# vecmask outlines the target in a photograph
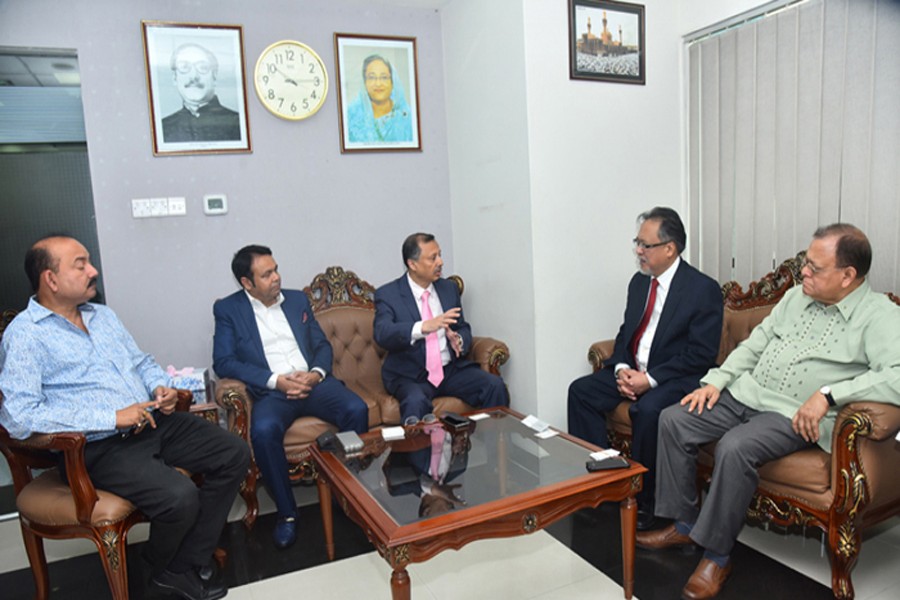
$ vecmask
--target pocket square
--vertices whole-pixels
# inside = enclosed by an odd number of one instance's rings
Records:
[[[302,323],[306,323],[308,320],[308,314],[305,310],[302,314],[302,318],[301,321]]]

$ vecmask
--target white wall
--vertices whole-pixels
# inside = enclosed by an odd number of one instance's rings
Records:
[[[525,47],[522,0],[454,0],[442,12],[444,44],[451,199],[456,264],[468,283],[463,305],[476,335],[489,335],[506,341],[512,354],[503,374],[511,393],[513,407],[523,412],[535,412],[535,348],[534,277],[532,253],[532,222],[529,165],[529,141],[524,56]]]

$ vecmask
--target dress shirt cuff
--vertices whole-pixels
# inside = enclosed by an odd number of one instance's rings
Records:
[[[324,381],[327,376],[327,374],[323,368],[319,367],[314,367],[309,370],[312,372],[318,373],[320,376],[322,381]]]
[[[277,389],[277,382],[278,374],[274,373],[273,372],[266,384],[267,388],[273,390]]]
[[[410,345],[414,344],[417,341],[426,337],[422,332],[423,321],[419,321],[414,324],[412,329],[410,341]]]
[[[651,389],[658,387],[658,383],[647,371],[646,375]]]
[[[706,374],[699,382],[703,385],[712,385],[717,388],[720,392],[725,389],[728,385],[732,383],[732,378],[726,374],[722,373],[720,369],[713,369]]]
[[[614,368],[614,373],[618,378],[618,373],[623,369],[631,368],[629,364],[625,363],[617,363]]]

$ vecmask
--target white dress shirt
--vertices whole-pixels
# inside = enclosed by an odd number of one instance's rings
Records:
[[[421,299],[423,294],[426,290],[430,292],[428,303],[434,318],[444,312],[438,296],[432,283],[427,288],[423,288],[413,281],[413,279],[407,274],[407,279],[421,317],[422,313]],[[450,350],[447,343],[446,332],[444,328],[440,328],[437,332],[441,357],[442,365],[447,365],[450,361]],[[413,325],[410,342],[411,345],[417,341],[426,337],[422,332],[422,325],[423,321],[419,320]]]
[[[308,363],[299,347],[282,308],[284,297],[281,293],[274,304],[268,307],[245,291],[254,313],[267,363],[272,373],[267,383],[268,389],[276,389],[278,375],[285,375],[299,371],[309,371]],[[318,367],[313,369],[324,379],[325,375],[324,371]]]
[[[676,257],[675,262],[665,271],[656,278],[658,282],[655,301],[648,324],[637,346],[636,357],[637,369],[646,374],[650,351],[655,334],[665,302],[673,278],[681,261],[680,257]],[[655,388],[658,384],[648,373],[647,375],[651,388]],[[621,363],[616,365],[615,369],[616,373],[622,368],[629,368],[627,364]]]

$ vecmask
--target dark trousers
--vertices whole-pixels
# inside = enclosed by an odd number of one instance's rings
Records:
[[[729,555],[744,522],[746,512],[758,483],[758,467],[764,463],[812,445],[793,431],[790,419],[778,413],[749,408],[734,398],[726,388],[712,410],[705,410],[699,415],[681,406],[674,406],[664,411],[660,421],[658,465],[659,484],[656,495],[656,515],[694,524],[690,537],[700,545],[718,554]],[[715,464],[709,489],[701,510],[697,509],[696,462],[699,445],[718,440],[715,451]]]
[[[636,496],[641,507],[651,507],[654,499],[658,425],[660,412],[678,401],[691,389],[691,382],[677,380],[664,383],[647,391],[628,407],[632,426],[632,458],[648,468],[648,472],[644,475],[642,491]],[[613,369],[605,368],[590,375],[577,379],[570,384],[568,396],[568,432],[574,436],[604,448],[609,447],[606,414],[613,411],[625,398],[619,394]]]
[[[155,575],[166,569],[179,573],[209,563],[241,482],[246,476],[250,458],[249,448],[240,438],[201,418],[184,412],[168,414],[155,416],[158,426],[124,438],[118,435],[86,444],[85,449],[86,466],[94,485],[129,500],[151,520],[150,535],[145,550]],[[188,477],[177,471],[175,467],[183,468],[193,474],[203,474],[203,483],[199,487]]]
[[[365,402],[336,378],[329,377],[313,388],[308,397],[303,399],[288,399],[282,393],[272,394],[254,402],[252,409],[251,432],[255,461],[272,496],[280,516],[296,516],[296,506],[288,475],[288,465],[284,447],[285,432],[297,418],[311,416],[336,425],[340,431],[354,431],[360,434],[368,430],[368,408]]]
[[[420,418],[433,411],[432,399],[437,396],[451,396],[459,398],[471,406],[479,408],[484,408],[509,405],[508,394],[502,378],[483,370],[477,363],[466,361],[460,362],[451,362],[444,366],[444,377],[439,386],[435,387],[429,381],[399,380],[390,391],[398,400],[400,404],[402,421],[411,416]]]

